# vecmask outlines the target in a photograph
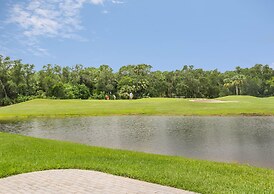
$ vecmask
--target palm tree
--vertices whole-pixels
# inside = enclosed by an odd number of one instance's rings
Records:
[[[241,93],[241,89],[240,89],[241,87],[244,83],[246,79],[246,77],[244,75],[240,74],[236,75],[231,78],[228,78],[224,79],[224,86],[228,88],[231,87],[235,87],[236,95],[242,94]]]

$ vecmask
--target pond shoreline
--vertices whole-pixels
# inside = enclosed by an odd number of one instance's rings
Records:
[[[96,100],[58,100],[38,99],[29,101],[22,103],[0,108],[0,120],[4,120],[25,119],[31,117],[68,117],[91,116],[111,116],[134,115],[141,115],[188,116],[247,116],[274,116],[274,97],[264,98],[258,98],[246,96],[229,96],[226,97],[214,99],[215,101],[230,102],[228,103],[215,103],[195,102],[191,102],[190,99],[177,99],[155,98],[132,100],[114,100],[110,101]]]
[[[111,116],[89,117],[42,118],[34,118],[30,120],[18,121],[4,121],[0,127],[0,131],[42,138],[82,143],[87,145],[145,152],[158,154],[184,156],[190,158],[203,159],[215,161],[228,162],[247,163],[263,167],[270,167],[274,169],[274,150],[270,148],[274,147],[274,117],[247,117],[231,116],[227,117],[211,116],[158,116],[132,115],[130,116]]]
[[[85,114],[63,114],[53,115],[55,114],[49,115],[41,115],[15,116],[0,116],[0,122],[11,121],[20,121],[36,119],[51,119],[72,118],[76,118],[97,117],[111,117],[116,116],[120,117],[133,116],[146,116],[151,117],[155,116],[164,117],[168,116],[169,117],[251,117],[249,118],[256,117],[274,117],[274,114],[264,114],[250,113],[230,114],[213,114],[209,115],[185,114],[137,114],[133,113],[135,114],[101,114],[103,115],[97,114],[93,115]]]
[[[2,156],[0,159],[0,178],[22,173],[53,169],[83,169],[94,170],[145,181],[201,193],[258,193],[262,192],[271,193],[274,191],[274,170],[260,168],[244,165],[215,162],[187,159],[183,157],[166,156],[151,154],[94,147],[79,144],[28,137],[3,133],[0,132],[0,153]]]

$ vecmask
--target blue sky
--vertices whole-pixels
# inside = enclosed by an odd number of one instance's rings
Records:
[[[152,65],[154,70],[173,70],[180,69],[185,65],[193,65],[197,68],[202,68],[209,70],[217,68],[221,71],[232,70],[237,66],[250,67],[257,63],[268,64],[274,68],[274,0],[172,0],[168,1],[162,0],[19,0],[0,0],[0,54],[10,56],[17,59],[22,59],[24,63],[31,63],[36,65],[37,69],[41,69],[43,65],[50,63],[65,66],[71,66],[75,64],[80,64],[97,67],[102,64],[108,64],[116,71],[123,65],[144,63]]]

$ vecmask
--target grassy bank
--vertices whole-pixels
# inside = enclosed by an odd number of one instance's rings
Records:
[[[274,115],[274,97],[266,98],[259,98],[247,96],[229,96],[221,98],[217,100],[227,101],[231,101],[226,103],[215,103],[193,102],[188,99],[171,99],[157,98],[134,100],[118,100],[114,101],[98,100],[53,100],[39,99],[0,108],[0,119],[4,119],[18,117],[16,118],[33,117],[51,117],[74,116],[87,116],[110,115],[189,115]]]
[[[33,138],[10,134],[0,133],[0,177],[4,177],[21,173],[49,169],[71,168],[84,169],[90,169],[109,173],[170,186],[202,193],[274,193],[274,171],[241,165],[194,160],[187,159],[179,157],[157,155],[92,147],[78,144]]]

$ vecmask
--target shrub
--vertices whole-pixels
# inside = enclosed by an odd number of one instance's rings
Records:
[[[0,100],[0,106],[5,106],[13,104],[13,102],[10,98],[6,97],[5,97],[1,99]]]

